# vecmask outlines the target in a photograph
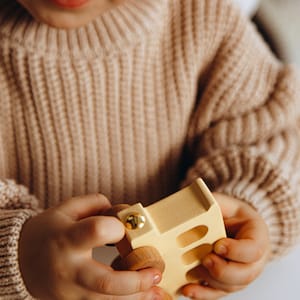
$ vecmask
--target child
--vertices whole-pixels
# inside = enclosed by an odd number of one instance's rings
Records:
[[[0,5],[0,199],[0,245],[1,265],[0,290],[1,299],[131,299],[162,299],[164,292],[156,286],[162,275],[153,268],[136,272],[116,271],[91,259],[92,248],[119,241],[124,235],[123,225],[116,219],[104,215],[110,204],[142,202],[146,205],[162,198],[199,177],[203,178],[214,193],[221,206],[229,237],[218,242],[199,268],[199,283],[182,287],[182,294],[195,299],[216,299],[245,287],[257,277],[269,260],[282,255],[296,242],[299,232],[300,133],[299,128],[300,107],[297,102],[299,98],[300,80],[293,67],[282,65],[270,52],[251,25],[228,0],[125,0],[121,1],[91,0],[3,0]]]

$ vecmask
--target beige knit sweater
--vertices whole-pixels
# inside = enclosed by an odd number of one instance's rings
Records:
[[[104,14],[83,28],[68,31],[55,29],[36,23],[12,0],[3,0],[0,5],[0,260],[0,299],[24,299],[29,297],[19,272],[17,251],[19,234],[25,220],[36,213],[38,206],[46,208],[74,195],[98,192],[105,194],[113,203],[139,201],[148,204],[173,192],[200,175],[213,190],[228,194],[248,202],[259,211],[269,226],[274,256],[282,255],[296,240],[299,233],[300,141],[299,121],[300,111],[300,80],[293,67],[284,66],[275,59],[253,28],[227,0],[132,0]]]

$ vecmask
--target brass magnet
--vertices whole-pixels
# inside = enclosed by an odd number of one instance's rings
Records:
[[[144,216],[139,213],[130,213],[126,218],[125,224],[126,228],[132,230],[139,229],[143,228],[146,222],[146,220],[145,216]]]

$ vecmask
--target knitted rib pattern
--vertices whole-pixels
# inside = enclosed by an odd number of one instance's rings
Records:
[[[269,226],[273,256],[281,255],[295,243],[299,233],[300,134],[299,125],[300,107],[298,103],[300,83],[298,74],[292,67],[283,65],[274,58],[252,27],[227,0],[171,0],[128,0],[125,4],[105,13],[82,28],[66,31],[37,23],[13,1],[1,1],[0,8],[0,177],[0,254],[1,260],[0,299],[24,299],[30,297],[22,281],[17,262],[17,245],[22,224],[37,211],[37,200],[42,208],[50,207],[69,197],[96,192],[104,193],[113,203],[125,202],[149,204],[175,191],[200,175],[213,190],[225,193],[247,202],[259,211]]]

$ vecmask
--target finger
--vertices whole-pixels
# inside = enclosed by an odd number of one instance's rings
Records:
[[[71,299],[75,300],[84,299],[95,300],[99,300],[99,294],[96,293],[86,289],[79,285],[74,282],[73,282],[67,281],[69,282],[64,282],[62,285],[60,282],[60,285],[56,285],[49,290],[49,298],[46,299]]]
[[[69,199],[62,202],[58,207],[59,211],[70,217],[74,220],[79,220],[86,217],[98,215],[102,212],[110,208],[111,204],[105,196],[100,194],[92,194],[90,195],[80,196]]]
[[[203,300],[214,300],[218,299],[227,295],[227,293],[223,291],[219,290],[213,288],[208,286],[204,286],[196,284],[191,284],[184,286],[182,289],[182,294],[187,297],[192,299]]]
[[[115,271],[107,266],[104,268],[102,264],[92,260],[88,263],[83,264],[78,272],[77,277],[77,282],[84,287],[92,291],[108,295],[131,295],[137,293],[144,292],[148,290],[159,283],[161,279],[161,274],[159,271],[152,268],[146,269],[139,271]]]
[[[233,239],[223,239],[219,241],[214,245],[214,252],[219,255],[229,260],[241,263],[253,263],[261,259],[266,251],[265,246],[253,241],[254,240],[248,239],[237,240]]]
[[[193,272],[197,273],[197,277],[199,278],[199,285],[207,288],[211,288],[225,293],[231,293],[242,289],[246,286],[244,285],[238,285],[234,284],[226,283],[219,281],[214,277],[210,274],[209,270],[206,269],[201,265],[197,267],[197,269]]]
[[[227,195],[218,193],[213,193],[213,194],[217,201],[220,206],[224,219],[232,218],[237,216],[241,217],[252,218],[259,213],[250,205],[245,202]]]
[[[263,268],[264,263],[248,264],[243,264],[225,260],[218,256],[214,254],[209,254],[203,259],[202,263],[211,276],[214,281],[209,280],[210,285],[216,288],[222,289],[228,291],[228,285],[233,286],[244,286],[249,284],[258,277],[261,272]],[[203,269],[199,271],[203,277],[205,271]],[[209,278],[205,278],[206,281]]]
[[[213,195],[217,201],[220,206],[222,213],[222,214],[225,219],[228,218],[235,216],[240,206],[238,201],[237,201],[233,198],[227,195],[216,192],[214,192]]]
[[[249,263],[255,262],[263,257],[269,249],[268,248],[269,243],[268,236],[268,231],[267,227],[263,221],[259,219],[251,219],[239,225],[240,226],[236,233],[235,239],[228,238],[222,239],[215,243],[214,248],[214,252],[228,259],[233,260],[238,262]],[[235,226],[234,224],[229,224],[229,231],[231,226]]]
[[[84,250],[88,250],[97,247],[103,246],[109,243],[116,243],[120,241],[124,236],[125,232],[124,226],[116,217],[98,216],[92,217],[86,218],[74,223],[67,232],[67,236],[69,241],[71,245],[78,249]]]
[[[98,294],[98,296],[97,300],[144,300],[156,300],[160,299],[165,300],[173,300],[169,298],[165,298],[163,291],[161,290],[157,287],[153,287],[153,288],[149,290],[146,292],[138,293],[129,295],[121,296],[110,295]]]
[[[105,300],[111,300],[115,299],[122,300],[147,300],[160,299],[164,299],[164,292],[160,289],[156,287],[155,287],[151,289],[146,292],[132,294],[130,295],[126,295],[120,296],[103,294],[91,291],[85,288],[83,288],[79,286],[75,286],[72,290],[72,293],[68,299],[75,299],[73,300],[79,299],[100,300],[98,299]]]

